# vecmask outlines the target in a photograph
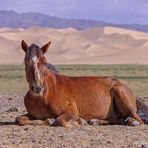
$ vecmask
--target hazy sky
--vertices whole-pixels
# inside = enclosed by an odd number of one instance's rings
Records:
[[[50,15],[55,16],[66,18],[72,18],[93,19],[101,21],[119,23],[147,23],[148,25],[148,0],[0,0],[0,10],[14,10],[18,12],[39,12]]]

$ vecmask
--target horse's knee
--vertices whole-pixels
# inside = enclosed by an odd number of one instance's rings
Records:
[[[51,125],[56,126],[71,127],[81,126],[80,125],[79,121],[80,122],[78,119],[79,119],[77,116],[71,115],[65,113],[65,114],[62,115],[57,118],[56,119],[54,123]]]

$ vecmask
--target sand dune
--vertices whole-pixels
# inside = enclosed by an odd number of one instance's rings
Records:
[[[36,27],[32,27],[34,28],[24,29],[19,28],[15,29],[5,28],[0,28],[0,64],[19,64],[23,62],[24,53],[21,49],[20,44],[23,38],[28,44],[35,43],[41,46],[45,44],[49,41],[53,41],[52,42],[51,46],[46,55],[48,61],[54,64],[148,64],[148,33],[146,33],[124,29],[112,27],[98,27],[80,31],[76,30],[72,28],[62,29],[44,28]]]

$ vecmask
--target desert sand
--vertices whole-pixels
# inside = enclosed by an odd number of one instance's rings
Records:
[[[39,44],[37,45],[42,46],[49,41],[52,42],[51,46],[46,55],[49,62],[53,64],[148,64],[147,56],[148,54],[148,33],[145,33],[131,30],[112,27],[98,27],[79,31],[72,28],[62,29],[45,28],[35,27],[30,28],[26,29],[19,28],[15,29],[5,28],[0,28],[0,64],[19,64],[23,63],[24,54],[21,49],[20,44],[22,39],[26,41],[29,45],[32,43]]]
[[[60,127],[32,125],[22,126],[15,125],[15,118],[18,116],[26,113],[26,109],[23,102],[23,96],[19,96],[10,94],[12,96],[6,95],[1,95],[0,98],[0,148],[17,148],[15,147],[22,148],[147,148],[148,144],[148,126],[144,125],[135,127],[126,126],[122,125],[109,125],[103,126],[91,125],[69,128]]]

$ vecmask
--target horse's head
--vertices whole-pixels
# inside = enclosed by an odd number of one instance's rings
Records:
[[[43,76],[44,66],[46,62],[46,57],[45,59],[44,53],[46,53],[51,42],[48,42],[47,44],[40,48],[40,47],[34,44],[33,44],[30,46],[28,46],[26,42],[23,39],[21,43],[22,48],[25,53],[25,61],[24,59],[25,64],[26,78],[29,84],[30,90],[36,95],[43,95],[44,88],[43,85],[44,78]]]

